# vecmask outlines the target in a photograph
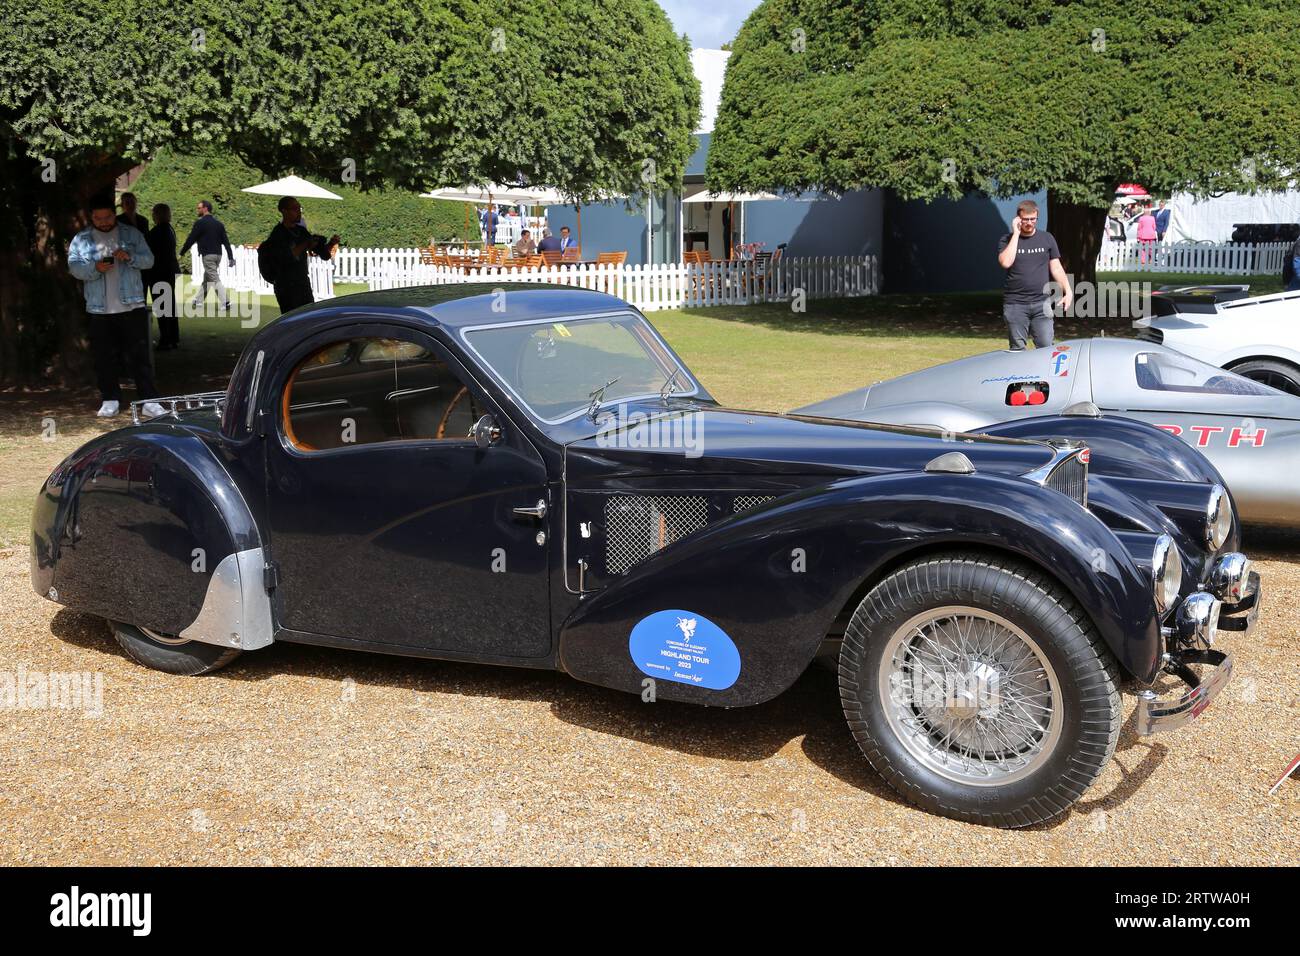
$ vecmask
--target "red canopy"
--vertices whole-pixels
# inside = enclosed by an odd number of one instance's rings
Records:
[[[1148,191],[1142,186],[1137,184],[1128,183],[1117,186],[1116,194],[1124,196],[1145,197],[1150,195]]]

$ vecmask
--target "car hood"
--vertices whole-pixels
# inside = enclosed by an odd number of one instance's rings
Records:
[[[1054,450],[1044,443],[914,427],[885,425],[676,403],[669,407],[656,403],[622,408],[619,414],[602,419],[594,435],[568,443],[569,478],[580,477],[585,465],[600,470],[606,477],[657,474],[843,475],[919,471],[938,456],[957,450],[967,455],[978,471],[1019,476],[1050,462]]]

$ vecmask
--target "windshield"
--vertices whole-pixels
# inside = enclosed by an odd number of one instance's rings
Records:
[[[553,424],[582,413],[591,405],[593,392],[605,387],[599,403],[606,405],[628,399],[659,395],[670,375],[681,367],[642,317],[625,314],[512,325],[489,326],[466,330],[464,336],[471,349],[539,420]],[[698,388],[683,369],[672,386],[673,395],[696,394]]]

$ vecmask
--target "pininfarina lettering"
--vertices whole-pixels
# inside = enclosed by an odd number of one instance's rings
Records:
[[[134,936],[148,936],[151,931],[151,893],[82,893],[75,884],[68,893],[56,893],[51,898],[50,924],[55,927],[130,927]]]

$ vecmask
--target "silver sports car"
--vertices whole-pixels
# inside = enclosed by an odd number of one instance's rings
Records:
[[[1246,523],[1300,527],[1300,399],[1154,343],[1129,339],[1096,338],[1072,340],[1038,350],[989,352],[891,379],[795,410],[799,414],[896,424],[927,425],[951,431],[976,431],[1001,422],[1030,417],[1092,410],[1145,421],[1181,437],[1206,455],[1224,477]]]

